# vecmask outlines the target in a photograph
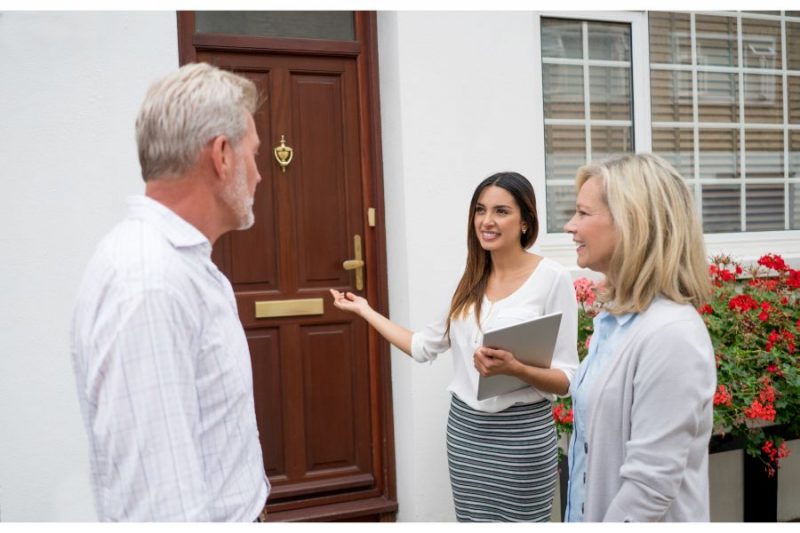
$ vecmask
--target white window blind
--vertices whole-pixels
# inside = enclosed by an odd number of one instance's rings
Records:
[[[733,233],[800,229],[800,152],[800,19],[797,12],[687,13],[649,12],[649,24],[651,119],[653,151],[669,159],[682,174],[693,189],[706,233]]]

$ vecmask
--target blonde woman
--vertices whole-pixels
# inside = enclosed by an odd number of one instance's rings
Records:
[[[528,180],[518,173],[504,172],[489,177],[477,186],[469,206],[467,265],[452,299],[449,311],[438,321],[421,331],[414,333],[374,311],[364,298],[332,290],[335,307],[358,314],[390,342],[419,362],[429,361],[448,349],[452,352],[454,377],[448,389],[452,395],[447,427],[447,455],[457,519],[461,521],[549,521],[557,474],[557,447],[551,404],[556,394],[566,395],[573,372],[577,367],[577,304],[569,272],[556,263],[526,250],[535,243],[539,228],[534,191]],[[543,369],[523,364],[510,352],[482,347],[483,331],[513,324],[554,312],[562,312],[562,321],[551,368]],[[516,376],[531,386],[484,400],[477,400],[478,375],[504,374]]]
[[[696,309],[710,293],[702,231],[689,191],[680,175],[662,158],[652,155],[631,155],[583,167],[578,171],[576,213],[565,227],[577,245],[578,265],[605,274],[605,284],[598,296],[605,308],[595,319],[589,350],[571,385],[575,419],[569,454],[570,473],[566,517],[568,521],[709,521],[708,446],[712,425],[712,401],[716,380],[713,350],[708,333]]]

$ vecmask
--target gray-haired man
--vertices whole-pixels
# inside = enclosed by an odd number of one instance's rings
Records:
[[[265,474],[255,416],[250,356],[230,283],[210,260],[212,245],[224,232],[251,227],[254,221],[252,208],[255,189],[261,179],[254,159],[260,143],[252,116],[257,106],[257,90],[250,80],[205,64],[189,64],[151,86],[136,120],[136,135],[146,194],[130,198],[128,216],[103,239],[89,263],[80,288],[73,321],[72,353],[80,403],[89,438],[91,467],[98,518],[104,521],[254,521],[262,512],[270,487]]]

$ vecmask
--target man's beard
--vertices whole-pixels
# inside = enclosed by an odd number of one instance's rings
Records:
[[[247,172],[244,164],[241,164],[238,169],[231,184],[222,190],[222,198],[225,203],[233,212],[237,219],[237,230],[243,230],[248,229],[253,226],[255,219],[253,211],[254,198],[249,193],[247,185]]]

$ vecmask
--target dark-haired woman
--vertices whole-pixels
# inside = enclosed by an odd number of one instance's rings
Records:
[[[452,350],[455,377],[448,388],[452,395],[447,427],[447,455],[457,519],[461,521],[549,521],[557,474],[557,445],[551,406],[554,395],[566,395],[577,364],[577,306],[570,274],[557,263],[526,251],[535,243],[539,228],[534,191],[529,181],[520,174],[505,171],[489,177],[477,186],[470,203],[468,229],[468,257],[464,273],[451,300],[449,312],[437,322],[418,332],[413,332],[391,321],[371,308],[366,300],[354,294],[332,291],[335,307],[358,314],[390,342],[419,362],[431,361],[440,353]],[[511,325],[553,312],[562,312],[562,319],[551,368],[543,369],[521,363],[510,352],[482,347],[483,331]],[[514,375],[531,386],[484,400],[477,400],[478,377],[497,374]]]

